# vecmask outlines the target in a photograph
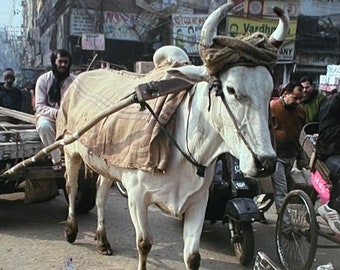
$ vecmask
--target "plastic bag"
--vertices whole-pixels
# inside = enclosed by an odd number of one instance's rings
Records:
[[[320,171],[314,170],[316,171],[311,172],[311,182],[314,188],[317,192],[319,196],[321,204],[324,204],[328,202],[330,198],[330,187],[326,180],[325,181],[319,172]]]

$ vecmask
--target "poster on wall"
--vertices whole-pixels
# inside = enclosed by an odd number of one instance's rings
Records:
[[[208,15],[192,14],[172,14],[172,44],[177,46],[185,50],[189,54],[198,54],[198,45],[202,27]]]
[[[95,24],[94,22],[95,14],[94,10],[90,10],[80,9],[73,8],[71,13],[70,34],[72,36],[80,36],[84,33],[92,33],[96,32],[95,29]]]
[[[137,17],[137,14],[106,11],[104,13],[104,22],[103,27],[106,38],[111,39],[123,40],[134,41],[141,41],[135,29]]]

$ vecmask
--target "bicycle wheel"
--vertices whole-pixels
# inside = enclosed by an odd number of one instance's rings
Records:
[[[317,235],[318,226],[315,211],[312,202],[306,193],[301,190],[294,190],[289,192],[285,199],[281,210],[277,218],[276,231],[276,245],[279,258],[284,269],[295,270],[309,270],[313,263],[317,246]]]

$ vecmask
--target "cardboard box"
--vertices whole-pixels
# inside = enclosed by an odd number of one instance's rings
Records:
[[[149,72],[150,71],[154,68],[154,65],[152,61],[139,61],[135,63],[135,71],[136,73],[140,73],[144,74]]]

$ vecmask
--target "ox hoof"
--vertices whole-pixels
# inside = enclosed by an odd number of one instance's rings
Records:
[[[188,269],[197,270],[199,269],[200,265],[201,257],[199,252],[194,252],[196,253],[192,253],[189,257],[187,261]]]
[[[97,250],[100,254],[105,255],[112,255],[112,249],[108,240],[107,239],[106,231],[104,227],[103,229],[97,230],[95,237],[95,239],[97,242]]]
[[[76,220],[70,220],[68,219],[65,226],[65,236],[67,240],[69,243],[73,243],[76,239],[78,231],[78,225]]]
[[[113,254],[112,249],[109,243],[106,243],[106,244],[99,246],[97,246],[97,250],[99,254],[104,255],[111,255]]]

